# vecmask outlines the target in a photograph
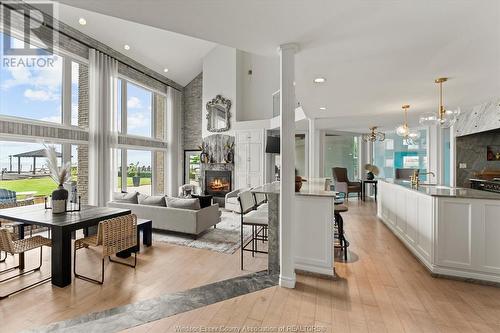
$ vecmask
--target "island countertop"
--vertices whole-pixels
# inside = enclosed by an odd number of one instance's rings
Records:
[[[294,193],[298,196],[306,196],[329,197],[335,198],[338,192],[330,191],[326,191],[324,186],[326,179],[324,178],[313,178],[303,182],[300,192]],[[265,184],[252,189],[251,191],[255,193],[272,194],[280,194],[280,181]]]
[[[437,185],[431,184],[421,183],[418,188],[412,187],[410,181],[403,180],[387,179],[379,179],[379,181],[383,181],[387,183],[401,186],[413,191],[416,191],[430,196],[441,197],[466,198],[471,199],[479,199],[496,200],[500,200],[500,194],[486,191],[479,190],[468,188],[457,188]]]

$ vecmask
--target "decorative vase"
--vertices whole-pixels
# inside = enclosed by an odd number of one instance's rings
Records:
[[[296,176],[295,179],[295,192],[300,192],[300,190],[302,186],[302,177],[300,176]]]
[[[135,187],[139,187],[140,185],[140,178],[141,180],[140,176],[136,176],[132,177],[133,182],[133,186]]]
[[[375,175],[371,172],[367,172],[366,176],[367,180],[373,180],[375,177]]]
[[[230,149],[226,154],[225,158],[225,162],[228,163],[232,163],[233,161],[233,153]]]
[[[55,214],[65,213],[66,211],[66,205],[69,194],[67,190],[65,189],[64,188],[62,184],[60,184],[57,190],[52,191],[52,213]]]
[[[200,154],[200,157],[201,163],[208,163],[208,154],[204,151],[203,150]]]

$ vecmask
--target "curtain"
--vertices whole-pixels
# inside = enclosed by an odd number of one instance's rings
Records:
[[[177,196],[178,192],[178,188],[182,182],[182,164],[183,156],[181,134],[182,122],[181,118],[182,98],[182,93],[172,87],[168,87],[167,96],[167,140],[168,144],[167,155],[167,172],[166,193],[170,196]]]
[[[104,206],[111,200],[111,193],[116,181],[116,168],[114,147],[116,146],[118,137],[116,117],[117,111],[117,88],[118,62],[114,59],[98,51],[91,49],[89,53],[89,204],[99,206]]]

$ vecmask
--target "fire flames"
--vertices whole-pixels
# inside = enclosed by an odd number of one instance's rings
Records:
[[[211,190],[215,191],[219,191],[223,190],[229,186],[228,182],[218,178],[216,178],[212,180],[209,185]]]

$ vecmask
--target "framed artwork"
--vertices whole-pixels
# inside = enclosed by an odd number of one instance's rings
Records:
[[[490,161],[500,161],[500,145],[491,145],[487,146],[487,160]]]

